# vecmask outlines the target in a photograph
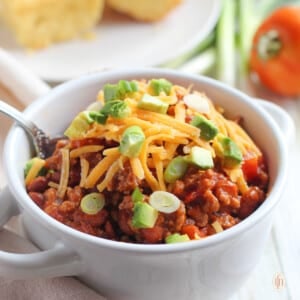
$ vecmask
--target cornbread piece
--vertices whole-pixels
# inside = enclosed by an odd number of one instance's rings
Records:
[[[46,47],[53,43],[71,39],[79,36],[88,33],[99,20],[101,18],[104,4],[104,0],[16,0],[0,0],[0,6],[2,6],[2,14],[5,22],[15,35],[18,42],[25,47],[34,49]]]
[[[183,0],[162,0],[158,1],[148,0],[107,0],[108,7],[109,6],[120,13],[124,13],[140,21],[146,21],[150,22],[153,21],[157,21],[161,19],[176,6]]]

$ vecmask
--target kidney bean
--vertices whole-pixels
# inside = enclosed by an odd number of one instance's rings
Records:
[[[35,192],[42,193],[47,189],[48,185],[48,181],[45,177],[39,176],[37,177],[27,185],[27,191],[30,192]]]

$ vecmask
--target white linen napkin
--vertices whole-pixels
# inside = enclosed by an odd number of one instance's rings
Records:
[[[0,277],[0,299],[4,300],[77,300],[87,299],[88,300],[104,300],[106,299],[88,287],[75,278],[71,277],[64,277],[48,279],[22,280],[13,280]],[[5,229],[0,231],[0,250],[19,253],[28,253],[38,251],[38,250],[32,243],[9,230]]]

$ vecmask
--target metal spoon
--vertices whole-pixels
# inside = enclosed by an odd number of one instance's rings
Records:
[[[43,159],[47,158],[48,157],[50,153],[49,152],[50,145],[52,144],[50,139],[47,134],[46,134],[31,121],[25,118],[22,113],[15,108],[0,100],[0,112],[1,112],[12,118],[28,133],[31,138],[37,157],[38,156]]]

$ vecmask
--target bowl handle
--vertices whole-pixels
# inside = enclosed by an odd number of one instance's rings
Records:
[[[45,94],[50,90],[50,86],[44,82],[19,62],[7,52],[0,48],[0,82],[4,84],[16,97],[20,102],[26,106],[39,97]]]
[[[25,254],[9,253],[11,252],[0,251],[0,276],[15,279],[22,279],[64,276],[77,275],[82,272],[83,268],[80,258],[75,252],[68,249],[62,242],[58,242],[51,249],[34,253]],[[1,228],[12,216],[19,214],[15,200],[7,186],[0,193],[0,224]]]
[[[276,123],[281,131],[286,140],[289,145],[292,145],[295,140],[295,126],[294,122],[289,114],[282,108],[280,106],[265,100],[260,99],[256,99],[261,107],[269,114]]]

